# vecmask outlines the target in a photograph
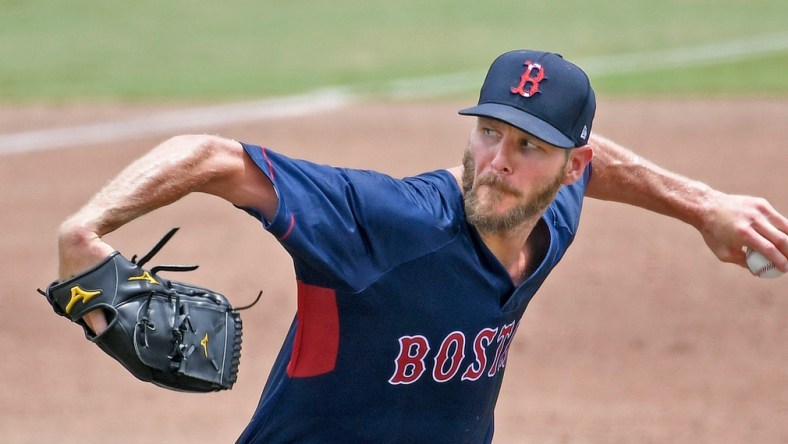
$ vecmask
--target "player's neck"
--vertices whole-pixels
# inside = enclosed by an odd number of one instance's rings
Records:
[[[518,285],[526,279],[538,265],[538,260],[542,257],[541,250],[542,242],[535,242],[540,240],[541,235],[531,236],[540,219],[538,218],[522,225],[513,230],[493,232],[478,232],[487,247],[499,261],[509,274],[514,284]]]

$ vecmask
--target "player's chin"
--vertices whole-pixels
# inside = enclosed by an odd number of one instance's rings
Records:
[[[488,224],[496,225],[501,225],[502,221],[506,221],[512,218],[514,205],[506,205],[502,203],[497,203],[496,205],[490,206],[482,206],[477,209],[477,215],[479,219],[484,221]]]
[[[486,199],[482,199],[480,207],[487,213],[492,216],[503,216],[510,213],[515,208],[522,204],[517,197],[507,193],[503,193],[496,191]]]
[[[518,198],[514,194],[491,185],[481,185],[476,190],[479,201],[492,206],[497,206],[501,204],[509,205]]]

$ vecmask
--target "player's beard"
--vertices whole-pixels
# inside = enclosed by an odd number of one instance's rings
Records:
[[[463,169],[462,186],[464,193],[464,204],[467,221],[482,233],[490,233],[510,231],[519,227],[531,220],[540,217],[552,201],[560,188],[565,176],[563,169],[551,180],[534,190],[526,196],[518,189],[511,186],[500,177],[491,173],[475,178],[475,163],[467,148],[463,157]],[[503,198],[503,194],[508,194],[516,198],[517,202],[513,207],[500,214],[493,213],[490,208],[496,205]],[[489,202],[482,202],[479,197],[478,188],[483,185],[494,187],[498,192],[494,194],[488,194]]]

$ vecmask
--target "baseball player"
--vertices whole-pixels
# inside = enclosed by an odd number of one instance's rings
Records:
[[[292,256],[296,274],[298,310],[256,409],[238,443],[322,442],[489,443],[493,439],[495,407],[511,344],[528,303],[574,240],[585,196],[622,202],[682,220],[698,229],[713,252],[723,261],[744,265],[744,246],[763,252],[781,271],[788,271],[788,221],[763,199],[726,194],[658,167],[622,147],[591,132],[596,103],[594,93],[583,70],[554,53],[525,50],[504,53],[491,64],[476,106],[459,111],[476,119],[460,166],[401,179],[374,172],[331,167],[291,158],[272,149],[211,136],[181,136],[170,139],[127,168],[81,210],[62,224],[59,235],[61,279],[93,266],[114,251],[101,237],[144,214],[196,191],[220,196],[258,219]],[[106,327],[102,313],[95,311],[85,319],[98,334]]]

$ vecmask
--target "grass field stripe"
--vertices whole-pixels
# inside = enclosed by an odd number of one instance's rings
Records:
[[[723,60],[737,61],[769,54],[788,51],[788,33],[779,33],[747,38],[738,40],[697,46],[645,52],[583,58],[573,61],[583,68],[592,79],[610,75],[649,71],[669,68],[699,66],[718,63]],[[388,83],[381,94],[396,99],[413,99],[446,96],[478,90],[487,70],[478,70],[407,80],[399,80]]]
[[[584,60],[578,60],[578,65],[583,67],[590,76],[600,76],[679,67],[688,67],[719,63],[722,60],[730,59],[732,63],[741,59],[756,57],[772,53],[778,53],[788,50],[788,33],[781,33],[734,41],[717,43],[700,46],[621,55],[599,56]]]
[[[311,114],[340,108],[349,104],[353,99],[353,95],[338,89],[325,89],[308,94],[276,99],[237,103],[184,110],[163,112],[140,118],[107,122],[88,125],[38,130],[4,135],[0,135],[0,155],[62,148],[76,145],[105,143],[179,131],[202,130],[210,126],[260,120],[291,117]]]
[[[484,71],[467,71],[444,75],[392,81],[381,85],[365,84],[347,88],[322,89],[309,93],[278,99],[245,102],[154,114],[146,117],[80,126],[39,130],[0,135],[0,155],[63,148],[79,145],[105,143],[154,135],[194,130],[203,130],[208,126],[305,115],[340,108],[363,98],[379,96],[396,100],[437,97],[477,91],[484,76]],[[735,57],[739,60],[788,50],[788,32],[747,38],[733,41],[691,47],[616,55],[592,57],[576,61],[592,78],[607,75],[718,63]]]

